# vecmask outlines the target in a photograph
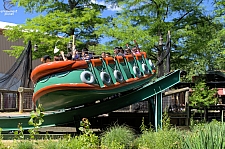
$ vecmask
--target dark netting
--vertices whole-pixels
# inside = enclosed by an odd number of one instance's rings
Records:
[[[1,77],[0,78],[0,89],[15,90],[17,90],[19,86],[20,87],[33,88],[32,83],[30,79],[30,74],[32,70],[32,48],[31,41],[29,41],[28,44],[23,51],[19,57],[10,69]]]

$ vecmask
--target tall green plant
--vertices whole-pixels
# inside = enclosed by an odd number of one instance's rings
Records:
[[[198,81],[193,89],[193,92],[191,96],[190,97],[190,105],[193,106],[202,107],[206,107],[212,104],[215,104],[217,100],[217,98],[215,96],[217,92],[217,90],[215,89],[209,89],[209,88],[204,81],[199,81],[199,83]]]
[[[133,142],[135,138],[135,135],[133,130],[127,126],[124,125],[120,126],[116,125],[109,128],[109,129],[102,134],[101,139],[101,148],[106,149],[123,149],[132,148]]]
[[[38,134],[38,130],[40,126],[41,126],[44,121],[43,116],[44,118],[44,114],[43,112],[44,110],[41,104],[40,103],[36,109],[36,111],[32,111],[30,115],[30,119],[28,123],[30,125],[34,126],[34,128],[33,129],[29,129],[28,131],[30,134],[31,139],[34,139],[34,135],[37,134]]]
[[[196,125],[192,131],[192,133],[188,133],[190,134],[184,136],[184,140],[183,149],[224,149],[225,147],[225,139],[224,141],[225,135],[225,125],[216,121],[210,122],[212,123],[201,125]]]

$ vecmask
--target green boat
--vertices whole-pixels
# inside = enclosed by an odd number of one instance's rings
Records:
[[[117,96],[121,93],[137,89],[150,82],[155,75],[155,70],[151,60],[147,58],[145,52],[141,52],[140,54],[111,57],[87,60],[67,61],[57,61],[45,63],[36,67],[32,72],[31,77],[34,84],[34,89],[33,102],[37,104],[42,104],[43,108],[48,111],[49,110],[67,109],[95,103],[109,97]]]

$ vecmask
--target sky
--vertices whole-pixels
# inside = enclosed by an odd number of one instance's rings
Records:
[[[0,0],[0,21],[5,22],[13,23],[18,24],[24,24],[28,18],[33,18],[41,14],[36,13],[30,14],[31,13],[26,13],[24,8],[20,7],[19,8],[17,7],[12,7],[8,12],[4,9],[3,4],[3,0]],[[116,11],[120,9],[116,8],[113,8],[113,9],[108,5],[106,5],[108,9],[108,10],[103,12],[103,16],[106,16],[115,14]],[[100,4],[105,4],[101,1],[91,0],[92,2],[96,2]]]

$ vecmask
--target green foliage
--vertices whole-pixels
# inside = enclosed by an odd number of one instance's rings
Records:
[[[193,92],[191,96],[190,97],[190,104],[191,106],[206,107],[212,104],[215,104],[217,100],[217,98],[215,96],[217,92],[217,89],[209,89],[209,88],[204,81],[201,81],[197,82],[197,83],[193,89]]]
[[[101,136],[101,148],[106,149],[122,149],[131,148],[133,144],[134,138],[135,140],[135,135],[133,130],[127,126],[124,125],[120,126],[116,125],[107,129]]]
[[[207,149],[205,148],[216,149],[224,149],[225,147],[225,143],[224,139],[225,135],[225,125],[216,121],[212,121],[212,122],[208,124],[200,125],[195,126],[191,133],[188,133],[190,134],[184,136],[184,140],[183,149],[198,149],[202,148]]]
[[[44,121],[43,116],[44,118],[44,114],[43,112],[44,110],[41,104],[39,104],[37,108],[36,106],[36,111],[32,111],[30,115],[30,119],[28,123],[28,124],[33,126],[34,127],[33,129],[29,129],[28,131],[30,134],[31,139],[34,139],[34,135],[36,134],[40,134],[38,132],[39,127],[41,126]]]
[[[144,118],[143,116],[142,121],[140,128],[141,132],[143,133],[149,130],[145,124],[144,123]]]
[[[60,148],[64,146],[65,148],[65,145],[67,149],[72,149],[76,148],[89,149],[91,148],[94,149],[99,147],[99,141],[98,136],[96,136],[90,128],[90,123],[88,119],[87,118],[83,118],[80,124],[82,126],[78,129],[83,133],[81,135],[73,137],[73,138],[70,136],[65,137],[62,141],[63,142],[59,144],[60,146],[61,147],[57,146],[59,148]],[[60,144],[64,144],[63,146]]]
[[[170,118],[167,112],[164,112],[162,118],[163,116],[162,121],[162,129],[165,130],[169,130],[173,127],[172,126],[170,122]]]
[[[163,129],[165,130],[160,130],[157,132],[150,130],[151,131],[146,131],[142,134],[135,140],[135,144],[134,146],[139,149],[154,149],[158,148],[163,149],[177,149],[181,148],[181,132],[175,129]]]
[[[36,109],[36,111],[32,111],[30,115],[30,119],[28,123],[30,125],[34,126],[34,128],[33,129],[29,129],[28,131],[30,135],[30,139],[34,139],[35,134],[39,134],[38,131],[39,127],[41,126],[44,121],[43,119],[44,115],[43,111],[45,110],[43,109],[41,104],[40,103]],[[24,131],[22,125],[22,123],[20,123],[19,122],[18,127],[19,130],[14,132],[15,138],[18,139],[24,139]]]
[[[224,30],[222,36],[223,25],[221,21],[214,21],[217,19],[213,11],[216,8],[209,2],[198,0],[182,0],[177,1],[169,0],[153,0],[155,1],[137,0],[133,1],[127,0],[114,0],[109,2],[119,5],[121,9],[114,18],[108,18],[106,24],[98,26],[97,34],[102,34],[113,39],[107,43],[112,46],[123,46],[127,43],[134,46],[133,40],[136,39],[141,47],[142,50],[147,52],[149,57],[154,61],[158,61],[160,55],[166,50],[162,50],[159,45],[159,35],[162,35],[165,43],[167,31],[171,32],[172,45],[171,46],[171,69],[181,69],[186,70],[188,73],[184,81],[191,81],[191,76],[203,73],[207,70],[219,69],[223,69],[225,65],[222,61],[225,53],[223,53],[224,49]],[[212,13],[207,13],[209,6]]]
[[[78,129],[84,134],[88,134],[87,135],[94,133],[93,132],[90,128],[90,124],[91,125],[88,119],[87,118],[83,118],[81,122],[80,121],[80,126],[82,126]]]
[[[24,140],[22,141],[16,142],[14,149],[35,149],[33,142],[28,140]]]
[[[24,139],[24,131],[22,125],[22,123],[18,123],[18,128],[19,130],[18,131],[14,131],[15,140],[16,139]]]

